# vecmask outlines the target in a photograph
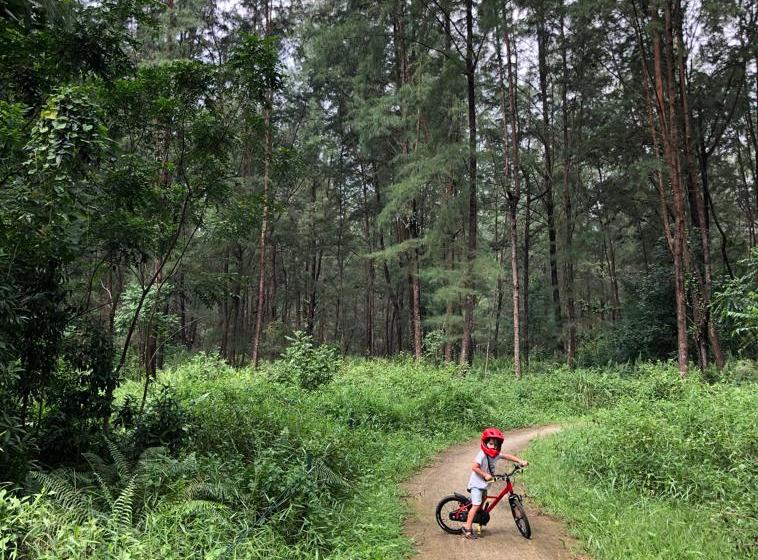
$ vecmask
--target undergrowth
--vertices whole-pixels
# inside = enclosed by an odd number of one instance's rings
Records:
[[[673,368],[663,365],[576,370],[537,364],[518,382],[507,367],[497,363],[462,374],[455,368],[408,360],[346,360],[316,384],[283,374],[283,362],[256,371],[231,368],[213,356],[200,355],[177,367],[163,372],[141,417],[135,407],[142,389],[136,381],[121,386],[110,451],[88,459],[93,467],[87,472],[56,471],[39,476],[39,490],[21,498],[0,488],[0,558],[132,558],[405,559],[413,552],[401,529],[405,513],[398,484],[438,451],[491,425],[508,428],[586,417],[577,428],[538,445],[530,453],[529,494],[568,519],[588,550],[600,558],[688,557],[680,551],[698,550],[701,558],[728,557],[754,539],[755,467],[755,386],[740,374],[741,386],[729,379],[709,386],[697,381],[680,383]]]
[[[568,520],[592,556],[599,559],[706,558],[756,558],[758,547],[758,395],[754,386],[706,385],[696,380],[680,381],[652,373],[638,381],[636,391],[624,396],[615,407],[600,411],[555,438],[539,442],[530,449],[528,456],[534,468],[529,468],[525,477],[531,491],[546,508]]]

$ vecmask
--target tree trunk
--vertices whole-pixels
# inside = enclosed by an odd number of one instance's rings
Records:
[[[252,362],[253,368],[257,368],[259,364],[259,344],[262,331],[265,308],[266,276],[266,258],[269,212],[269,191],[271,151],[270,108],[270,102],[264,110],[265,143],[263,189],[263,212],[259,245],[259,276],[255,331],[252,347]]]
[[[392,286],[391,277],[388,264],[385,258],[382,263],[382,267],[387,293],[387,306],[385,306],[385,355],[388,356],[392,354],[395,347],[394,340],[394,323],[399,314],[399,307],[398,296]],[[374,180],[377,209],[382,207],[381,197],[378,179],[374,170]],[[385,251],[384,233],[379,227],[379,250]],[[392,312],[389,311],[391,304]]]
[[[529,362],[529,351],[530,347],[529,332],[529,267],[530,245],[531,194],[531,186],[530,186],[528,177],[525,173],[526,186],[526,198],[524,212],[524,235],[523,258],[523,293],[522,297],[523,303],[523,325],[522,329],[523,333],[523,355],[524,361],[528,370]]]
[[[504,72],[499,39],[496,44],[499,70],[501,109],[503,116],[503,137],[507,138],[508,128],[506,121],[510,126],[511,143],[510,166],[508,162],[508,155],[504,150],[504,177],[508,178],[508,169],[512,170],[510,176],[514,189],[506,188],[506,195],[509,211],[510,253],[512,288],[512,312],[513,328],[514,372],[517,378],[521,378],[520,303],[520,294],[518,260],[518,247],[517,214],[520,195],[519,127],[516,100],[516,87],[513,66],[517,63],[512,61],[510,29],[511,22],[505,4],[503,10],[506,19],[504,29],[504,39],[506,51],[506,67],[508,82],[508,110],[506,111],[505,95]]]
[[[605,226],[606,235],[608,246],[608,270],[611,287],[611,305],[612,303],[611,320],[614,322],[620,318],[620,304],[618,280],[616,269],[616,252],[610,227],[610,223],[606,223]]]
[[[561,89],[562,101],[563,162],[563,193],[565,217],[565,272],[566,314],[568,334],[565,340],[567,363],[570,368],[574,368],[576,349],[576,323],[574,293],[574,268],[573,239],[574,221],[571,188],[571,169],[572,161],[569,141],[568,104],[567,94],[568,84],[567,48],[564,28],[564,15],[562,11],[560,25],[562,69],[562,85]],[[562,10],[564,6],[562,1]]]
[[[452,297],[448,296],[446,303],[446,311],[444,327],[445,334],[444,357],[445,362],[451,363],[455,360],[454,356],[455,352],[452,334],[452,329],[449,323],[450,319],[456,311],[455,304]],[[447,224],[448,244],[445,248],[445,256],[447,269],[452,274],[455,269],[455,242],[457,235],[457,226],[454,222]],[[446,11],[444,21],[444,43],[446,51],[451,51],[452,45],[452,27],[450,13]],[[448,176],[446,191],[446,202],[452,205],[457,197],[457,190],[455,184],[454,176]],[[457,125],[452,128],[450,135],[451,139],[456,142],[460,140],[460,131]]]
[[[264,163],[263,186],[263,211],[259,247],[259,276],[255,331],[252,347],[251,358],[253,368],[257,369],[259,362],[259,345],[264,322],[266,285],[266,258],[270,205],[269,197],[270,177],[270,167],[272,156],[271,110],[274,92],[268,91],[266,95],[266,100],[263,114],[264,118]],[[265,1],[265,37],[271,34],[271,8],[269,0]]]
[[[419,274],[420,272],[420,253],[418,247],[414,247],[411,251],[410,268],[409,274],[410,278],[410,283],[409,287],[411,292],[410,305],[411,323],[413,335],[414,355],[416,359],[421,359],[423,355],[423,337],[421,307],[421,287]],[[411,219],[409,227],[409,231],[412,239],[418,239],[420,234],[419,227],[418,210],[415,197],[411,203]]]
[[[708,216],[704,191],[707,187],[707,182],[702,182],[703,191],[697,183],[698,176],[695,168],[695,164],[685,67],[683,52],[684,47],[682,33],[682,16],[680,0],[676,0],[675,16],[676,22],[673,48],[676,54],[679,82],[679,93],[681,104],[681,113],[684,129],[684,144],[687,169],[695,205],[693,211],[693,221],[699,234],[701,244],[703,273],[703,282],[701,286],[701,309],[702,313],[701,322],[698,326],[702,338],[709,337],[714,358],[719,370],[723,369],[725,363],[718,336],[715,327],[711,325],[713,321],[710,315],[710,304],[712,289],[712,268],[710,254],[710,236]],[[703,366],[707,365],[707,355],[704,351],[703,356]],[[704,175],[707,179],[707,165]]]
[[[366,274],[367,278],[365,328],[365,352],[370,356],[374,354],[374,335],[373,330],[375,306],[374,284],[375,278],[374,261],[370,258],[366,258]],[[363,167],[361,164],[361,171],[362,189],[364,209],[364,235],[368,253],[372,253],[373,249],[372,234],[369,216],[370,208],[368,200],[367,185],[363,172]]]
[[[336,292],[334,327],[332,336],[335,344],[341,344],[342,330],[341,325],[343,302],[344,280],[344,260],[341,254],[341,248],[337,247],[338,255],[337,260],[338,270],[337,293]]]
[[[303,295],[301,290],[299,287],[296,289],[295,300],[295,322],[296,330],[302,330],[303,322],[303,308],[304,310]]]
[[[455,311],[453,298],[449,295],[446,302],[446,310],[444,332],[445,336],[444,355],[445,362],[450,363],[454,361],[454,346],[452,336],[452,330],[448,324]],[[446,268],[452,275],[452,271],[455,270],[455,237],[456,239],[455,225],[448,225],[448,243],[445,249]],[[446,198],[448,203],[452,204],[456,196],[455,182],[451,176],[448,180],[446,191]]]
[[[562,319],[560,293],[558,275],[556,230],[554,210],[555,206],[553,188],[552,133],[550,119],[551,114],[548,99],[548,69],[547,62],[548,36],[544,14],[541,12],[537,28],[538,50],[538,63],[540,87],[540,94],[542,103],[543,123],[542,140],[544,148],[544,186],[545,194],[544,201],[547,218],[549,247],[550,284],[552,289],[553,312],[556,329],[560,333]]]
[[[473,0],[466,0],[466,65],[469,137],[468,146],[468,231],[465,278],[464,284],[467,290],[465,297],[463,334],[460,359],[462,365],[470,364],[473,358],[473,341],[475,297],[474,291],[473,270],[477,246],[477,156],[476,87],[475,80],[476,65],[474,47],[473,24]]]
[[[271,248],[271,259],[272,259],[270,275],[271,280],[270,285],[270,293],[267,298],[268,304],[268,314],[270,321],[276,321],[278,317],[277,310],[277,297],[278,287],[277,264],[277,258],[278,250],[276,242],[274,242]]]
[[[750,189],[741,152],[740,143],[738,140],[736,143],[737,162],[741,180],[743,203],[745,210],[745,217],[749,233],[748,248],[751,249],[758,244],[758,238],[756,225],[751,197]],[[722,234],[722,252],[726,250],[724,248],[725,244],[723,233]],[[730,274],[733,279],[733,274]]]
[[[224,276],[224,294],[222,299],[221,310],[222,315],[221,319],[222,327],[222,334],[220,348],[220,354],[225,360],[229,359],[228,345],[229,327],[229,297],[228,293],[229,263],[229,249],[226,247],[224,254],[223,268]]]
[[[177,299],[178,299],[178,308],[180,319],[179,341],[181,345],[187,348],[188,334],[188,323],[186,299],[185,280],[184,270],[183,269],[179,276]]]
[[[408,270],[409,290],[409,321],[415,358],[420,359],[422,355],[422,332],[420,298],[419,257],[419,249],[413,248],[408,258],[403,259]],[[411,83],[410,60],[410,54],[407,48],[405,25],[405,0],[398,0],[394,16],[394,38],[397,81],[398,90]],[[413,198],[410,204],[410,219],[405,231],[409,239],[417,239],[419,235],[417,201]],[[403,164],[407,163],[409,155],[409,141],[407,137],[402,140],[401,152]],[[401,103],[400,111],[404,127],[409,120],[408,109],[405,103]],[[420,130],[420,112],[416,119],[416,145],[418,145]]]
[[[159,302],[157,296],[149,315],[146,326],[145,358],[146,376],[147,380],[155,380],[157,372],[157,360],[158,344],[157,327],[155,323],[155,317]],[[157,284],[160,285],[163,280],[159,262],[155,260],[154,265],[155,276]]]
[[[314,336],[316,299],[316,284],[319,273],[318,268],[320,259],[318,258],[319,248],[318,238],[315,225],[315,219],[317,196],[316,178],[311,181],[310,220],[310,252],[307,270],[308,276],[308,287],[305,317],[305,332],[309,335]]]
[[[310,275],[310,288],[306,321],[306,333],[312,336],[314,335],[317,300],[317,285],[320,277],[323,251],[319,248],[314,253],[311,258]]]
[[[496,298],[495,325],[495,330],[493,340],[493,354],[496,358],[498,355],[500,327],[504,295],[504,280],[503,276],[504,262],[504,243],[495,237],[495,245],[498,249],[498,256],[497,260],[498,266],[498,273],[496,289],[497,293]],[[496,208],[496,213],[500,210]],[[496,225],[497,223],[497,215],[496,218]]]
[[[244,253],[245,249],[239,244],[235,242],[234,253],[236,268],[235,278],[232,288],[232,307],[230,351],[231,361],[234,365],[241,364],[239,356],[243,352],[245,344],[240,343],[246,333],[244,315],[242,308],[245,298],[241,281],[245,258]]]
[[[675,224],[674,233],[674,253],[675,291],[677,318],[678,361],[680,376],[686,377],[688,369],[688,362],[686,308],[684,266],[684,247],[686,242],[684,194],[681,179],[681,167],[679,157],[678,123],[676,116],[676,103],[674,86],[672,25],[671,18],[671,0],[666,0],[664,11],[664,34],[662,38],[659,31],[654,31],[653,41],[657,105],[663,132],[664,146],[672,189]],[[656,7],[651,5],[650,10],[653,23],[659,28],[660,19]],[[666,68],[664,73],[661,49],[662,40],[665,47],[665,60]]]
[[[422,358],[423,354],[423,334],[421,320],[420,287],[419,272],[419,264],[418,251],[414,248],[413,253],[411,279],[411,307],[414,342],[414,356],[418,359]]]

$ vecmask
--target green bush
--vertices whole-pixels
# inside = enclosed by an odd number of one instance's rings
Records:
[[[749,257],[738,263],[745,273],[740,276],[722,281],[716,288],[713,299],[713,306],[715,315],[720,318],[723,326],[728,335],[726,342],[742,355],[754,358],[758,358],[758,291],[756,287],[758,283],[758,248],[753,248]]]
[[[20,365],[19,360],[6,365],[0,363],[0,403],[2,407],[0,414],[0,483],[21,483],[33,464],[33,458],[37,453],[36,438],[28,426],[24,424],[19,416],[19,412],[11,396],[20,376]]]
[[[136,420],[131,438],[134,449],[138,453],[150,447],[157,447],[164,446],[175,453],[191,434],[193,427],[193,421],[185,407],[177,398],[173,389],[167,385],[162,385],[155,396],[148,401],[142,414],[138,415],[132,411],[132,415]]]
[[[339,368],[339,358],[336,350],[328,345],[315,346],[312,336],[300,331],[296,331],[291,338],[287,337],[290,344],[276,365],[276,379],[281,382],[295,384],[307,390],[313,390],[331,381]]]
[[[753,384],[758,384],[758,362],[753,360],[741,359],[728,362],[724,370],[714,377],[713,382],[718,381],[726,383],[731,383],[736,385]]]

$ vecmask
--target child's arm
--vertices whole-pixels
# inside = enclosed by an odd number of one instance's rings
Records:
[[[506,453],[501,453],[500,457],[511,461],[521,465],[523,466],[527,466],[528,465],[528,461],[526,461],[518,457],[518,456]]]
[[[472,468],[472,470],[485,480],[488,481],[492,479],[493,478],[490,474],[483,470],[478,462],[474,462]]]

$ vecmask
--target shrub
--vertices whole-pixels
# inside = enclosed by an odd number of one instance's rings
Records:
[[[0,483],[7,482],[20,483],[25,477],[28,470],[32,467],[33,459],[37,452],[36,440],[28,426],[21,421],[12,396],[13,390],[20,376],[20,367],[19,360],[6,365],[0,364],[0,403],[2,407],[0,414]]]
[[[758,357],[757,350],[758,344],[758,291],[756,287],[758,280],[758,248],[753,248],[749,257],[739,262],[745,273],[741,276],[723,281],[721,286],[716,288],[713,299],[713,306],[716,316],[720,318],[727,332],[731,337],[730,341],[739,353],[752,358]]]
[[[433,329],[424,334],[423,341],[423,346],[424,356],[428,359],[436,363],[440,358],[441,353],[448,338],[444,330],[442,329]]]
[[[172,371],[179,371],[182,378],[197,381],[209,381],[234,375],[235,369],[219,355],[214,353],[198,352],[178,367]],[[172,375],[170,371],[166,371],[167,376]]]
[[[291,338],[287,338],[290,342],[282,357],[276,364],[276,379],[281,382],[295,384],[304,389],[313,390],[330,382],[338,371],[340,365],[337,350],[327,345],[316,346],[311,336],[297,330]]]
[[[173,388],[167,385],[161,385],[156,395],[147,402],[142,413],[140,415],[137,399],[132,395],[126,395],[122,402],[116,409],[113,422],[114,426],[125,430],[124,439],[135,456],[150,447],[166,447],[174,453],[183,445],[192,432],[194,423],[191,416],[181,401],[177,397]]]
[[[736,385],[758,384],[758,362],[752,360],[741,359],[728,362],[724,370],[714,377],[713,381],[718,381],[732,383]]]
[[[0,558],[17,558],[19,553],[23,553],[23,541],[28,539],[31,532],[42,525],[40,517],[44,506],[41,502],[43,496],[29,497],[19,497],[10,492],[6,488],[0,487]]]

